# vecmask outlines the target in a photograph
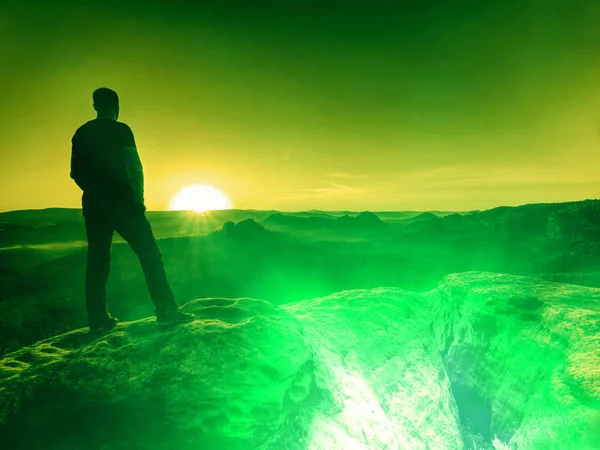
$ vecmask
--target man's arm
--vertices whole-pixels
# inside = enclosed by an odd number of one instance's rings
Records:
[[[89,184],[85,158],[81,141],[76,132],[72,139],[71,165],[70,166],[70,176],[81,189],[85,191]]]
[[[124,149],[125,165],[127,180],[134,194],[134,201],[137,203],[144,204],[144,184],[143,169],[134,138],[133,133],[129,127],[127,127],[126,145]]]

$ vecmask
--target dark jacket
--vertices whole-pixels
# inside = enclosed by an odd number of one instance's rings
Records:
[[[144,202],[143,171],[132,131],[129,126],[124,123],[108,119],[95,119],[89,121],[77,129],[72,139],[71,169],[70,176],[83,191],[83,206],[85,215],[86,208],[119,206],[143,206]]]

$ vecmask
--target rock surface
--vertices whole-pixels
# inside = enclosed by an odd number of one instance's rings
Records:
[[[440,449],[463,448],[455,403],[449,393],[449,381],[446,375],[430,329],[431,321],[425,296],[397,289],[381,288],[380,289],[347,291],[319,299],[305,301],[283,306],[301,323],[310,343],[317,370],[317,384],[331,394],[334,401],[330,408],[317,411],[308,441],[308,448],[319,449]]]
[[[277,307],[258,299],[205,299],[189,302],[184,309],[198,315],[195,322],[165,330],[157,329],[152,318],[119,325],[113,333],[98,336],[79,329],[26,347],[0,360],[0,441],[12,449],[100,450],[277,449],[450,449],[475,448],[561,449],[600,448],[600,289],[550,283],[523,277],[485,273],[466,273],[446,276],[432,292],[415,293],[393,288],[349,291]]]
[[[496,274],[467,273],[448,275],[430,295],[434,331],[459,410],[462,424],[489,441],[497,436],[499,440],[519,449],[583,448],[593,441],[591,448],[600,448],[600,289],[546,282],[525,277]]]
[[[198,318],[195,322],[163,331],[156,327],[153,319],[121,324],[114,332],[94,339],[84,330],[78,330],[44,341],[11,354],[1,361],[1,368],[2,440],[9,439],[12,448],[34,449],[109,449],[113,448],[158,449],[216,449],[255,448],[269,441],[277,431],[284,431],[302,403],[303,379],[311,358],[299,325],[289,314],[265,301],[248,299],[231,300],[209,299],[190,302],[184,310],[196,313]]]

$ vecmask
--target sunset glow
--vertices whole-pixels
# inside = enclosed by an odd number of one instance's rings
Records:
[[[174,196],[170,204],[170,210],[189,210],[201,213],[210,210],[222,210],[231,208],[231,203],[227,195],[215,187],[201,184],[197,184],[184,187]]]

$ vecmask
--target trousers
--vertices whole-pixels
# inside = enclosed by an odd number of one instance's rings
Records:
[[[84,215],[88,245],[87,252],[86,283],[86,303],[89,326],[100,323],[108,317],[106,301],[106,286],[110,271],[112,238],[115,231],[129,244],[139,259],[145,278],[147,287],[157,315],[168,313],[178,307],[166,276],[162,255],[145,214],[145,206],[136,204],[112,208],[103,207],[99,208],[84,204]]]

